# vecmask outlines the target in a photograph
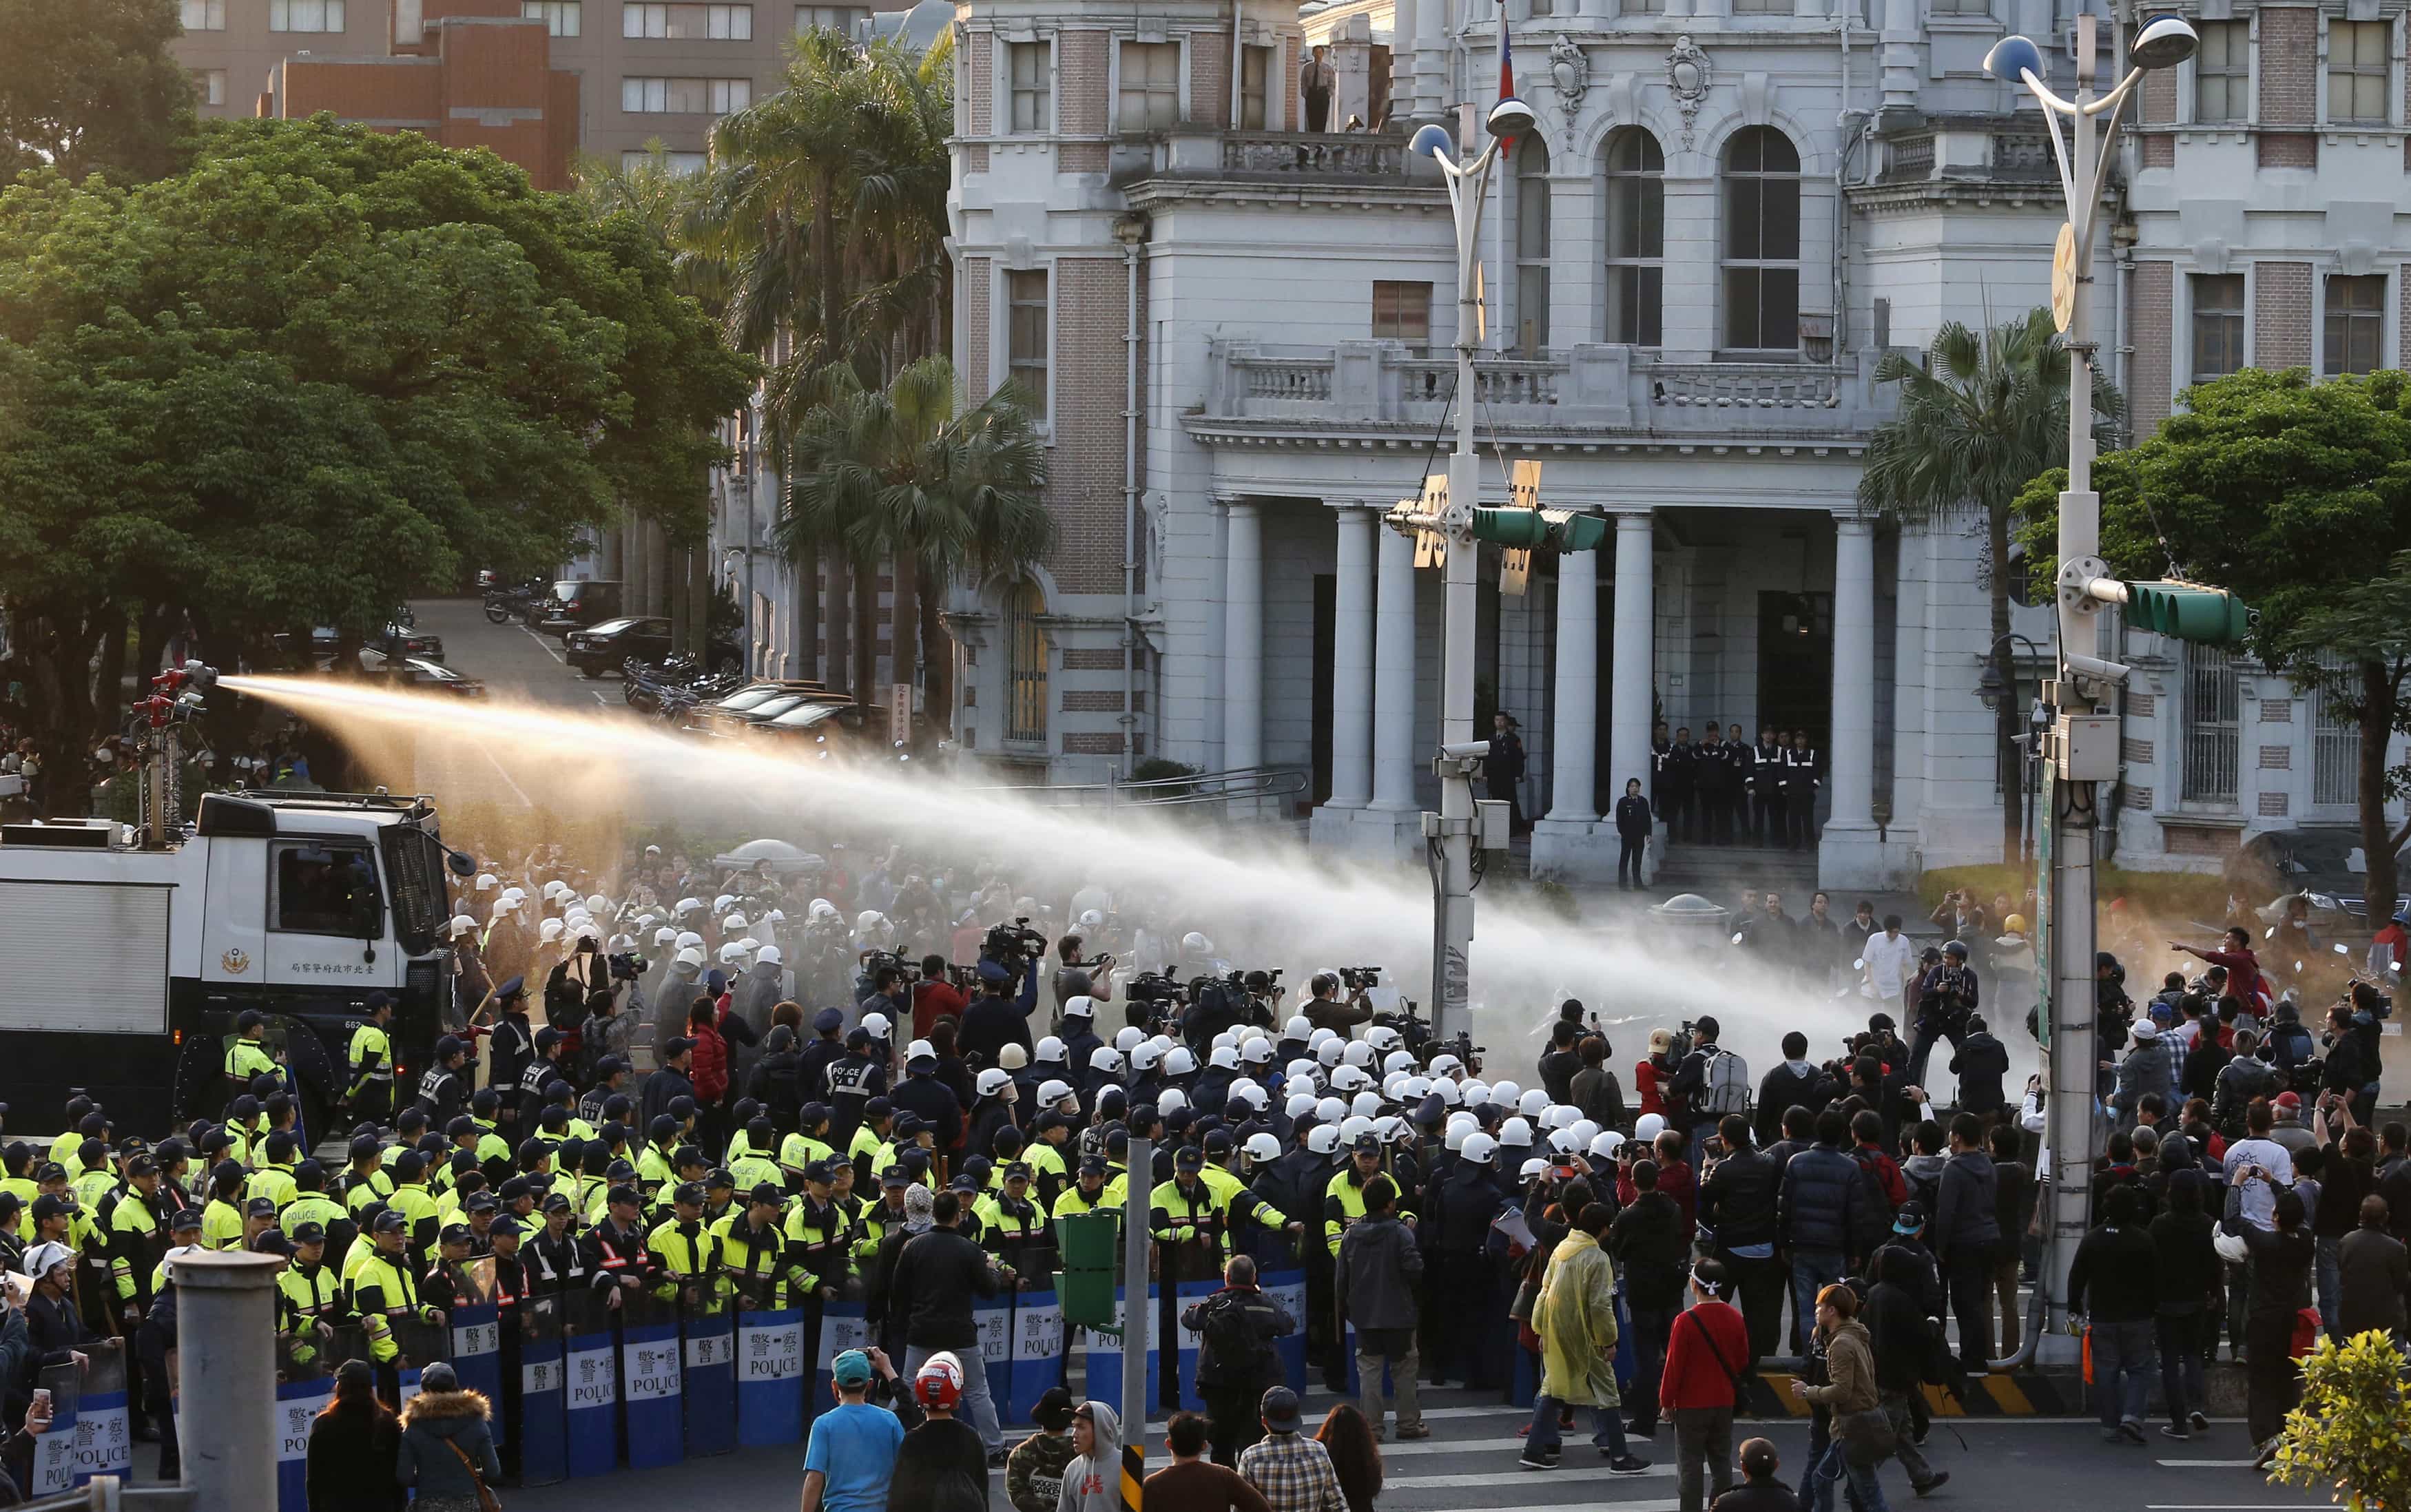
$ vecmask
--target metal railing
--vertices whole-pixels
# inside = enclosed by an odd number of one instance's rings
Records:
[[[1035,806],[1071,808],[1178,807],[1215,804],[1259,804],[1264,801],[1294,797],[1308,791],[1308,774],[1299,767],[1256,766],[1133,781],[1116,779],[1096,783],[996,789]]]
[[[1402,175],[1406,138],[1400,135],[1363,133],[1232,132],[1222,134],[1220,166],[1226,175],[1395,179]]]

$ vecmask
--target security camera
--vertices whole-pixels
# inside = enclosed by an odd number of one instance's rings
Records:
[[[1439,753],[1443,758],[1459,762],[1482,760],[1487,756],[1490,745],[1485,739],[1463,742],[1444,743],[1439,747]]]

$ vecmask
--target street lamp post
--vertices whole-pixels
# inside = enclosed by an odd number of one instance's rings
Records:
[[[1455,160],[1447,128],[1426,124],[1411,138],[1411,151],[1433,159],[1439,166],[1451,202],[1457,251],[1456,403],[1456,446],[1448,462],[1446,502],[1435,523],[1443,546],[1443,644],[1440,733],[1440,813],[1425,818],[1426,845],[1436,845],[1433,974],[1434,1030],[1443,1040],[1470,1032],[1469,951],[1474,930],[1473,877],[1475,810],[1470,778],[1476,759],[1462,754],[1473,740],[1478,545],[1473,534],[1474,511],[1479,500],[1479,471],[1475,442],[1475,355],[1480,338],[1479,234],[1488,177],[1504,141],[1534,129],[1535,115],[1522,100],[1510,95],[1492,105],[1485,122],[1490,138],[1469,163]]]
[[[2185,21],[2166,15],[2141,29],[2130,50],[2131,69],[2108,94],[2095,97],[2095,19],[2079,15],[2076,33],[2077,95],[2064,100],[2046,85],[2041,51],[2022,35],[2004,37],[1988,53],[1984,67],[1995,79],[2025,88],[2043,107],[2069,215],[2053,253],[2053,309],[2071,352],[2068,489],[2059,495],[2055,679],[2045,699],[2057,712],[2049,741],[2051,874],[2044,880],[2041,909],[2049,920],[2045,1032],[2051,1068],[2045,1140],[2053,1163],[2043,1291],[2048,1308],[2047,1328],[2036,1341],[2044,1363],[2072,1363],[2078,1345],[2068,1329],[2068,1275],[2089,1218],[2097,1070],[2095,855],[2097,785],[2116,777],[2120,731],[2106,705],[2128,669],[2093,655],[2095,618],[2105,602],[2126,602],[2125,586],[2110,581],[2098,554],[2099,498],[2091,486],[2092,435],[2091,385],[2096,347],[2091,335],[2092,251],[2099,216],[2099,190],[2122,108],[2145,72],[2178,65],[2193,54],[2199,36]],[[2064,141],[2055,118],[2068,117],[2070,141]]]

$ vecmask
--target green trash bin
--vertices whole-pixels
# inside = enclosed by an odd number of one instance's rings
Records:
[[[1114,1327],[1116,1281],[1118,1271],[1120,1227],[1118,1215],[1111,1212],[1096,1212],[1056,1218],[1057,1239],[1061,1260],[1059,1293],[1064,1320],[1068,1325],[1118,1333]]]

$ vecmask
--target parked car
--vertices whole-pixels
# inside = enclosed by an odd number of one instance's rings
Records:
[[[358,656],[363,676],[387,681],[391,684],[474,698],[488,696],[487,685],[482,679],[472,677],[430,658],[412,656],[394,660],[373,648],[363,647]]]
[[[766,720],[815,698],[826,701],[829,696],[826,689],[817,683],[767,679],[753,682],[723,697],[697,705],[688,712],[685,729],[703,734],[723,734],[741,726]]]
[[[564,637],[564,654],[569,663],[587,677],[598,677],[632,659],[656,665],[668,657],[671,649],[670,620],[664,617],[621,617],[606,619],[585,629],[570,631]],[[740,667],[744,657],[733,640],[718,639],[711,646],[710,669],[715,672]]]
[[[2308,894],[2314,927],[2334,928],[2366,923],[2366,862],[2357,827],[2270,831],[2252,836],[2242,845],[2223,868],[2227,887],[2257,908],[2279,896],[2295,893]],[[2411,876],[2411,848],[2397,857],[2398,876]]]
[[[590,580],[555,580],[548,596],[528,610],[528,628],[560,636],[618,618],[621,613],[621,585],[616,581]]]
[[[399,617],[387,622],[380,630],[363,636],[360,645],[385,651],[397,647],[405,655],[421,657],[439,662],[445,660],[444,643],[439,635],[416,630],[407,618]],[[334,626],[314,626],[309,634],[310,653],[322,667],[337,655],[342,635]],[[282,646],[287,639],[281,633],[273,638]]]

